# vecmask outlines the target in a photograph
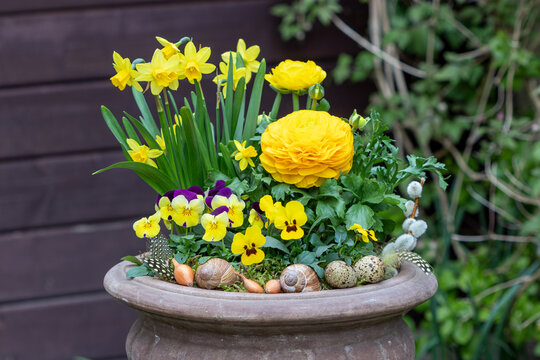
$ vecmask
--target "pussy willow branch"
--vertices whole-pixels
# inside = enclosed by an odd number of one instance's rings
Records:
[[[489,234],[477,235],[470,235],[452,234],[452,240],[463,242],[475,242],[494,241],[498,241],[520,243],[527,243],[536,242],[540,239],[530,236],[519,236],[499,234],[487,233]]]
[[[427,74],[422,70],[418,69],[410,65],[404,63],[382,50],[378,47],[373,44],[363,37],[350,27],[338,17],[335,13],[332,17],[332,22],[337,28],[363,48],[392,65],[392,66],[396,66],[400,65],[404,72],[416,77],[420,78],[424,78]]]
[[[489,201],[480,195],[469,185],[468,187],[467,185],[467,190],[472,197],[487,208],[509,220],[510,220],[516,223],[521,224],[521,222],[516,218],[510,214],[494,204],[492,201]]]

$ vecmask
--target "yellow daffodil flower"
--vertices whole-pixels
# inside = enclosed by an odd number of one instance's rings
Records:
[[[144,217],[137,221],[133,224],[133,228],[135,232],[137,237],[142,238],[151,238],[156,236],[159,234],[160,230],[159,222],[161,217],[158,210],[156,213],[148,217]]]
[[[212,200],[211,205],[212,209],[216,209],[220,207],[224,206],[228,208],[228,217],[232,223],[230,227],[235,228],[243,225],[244,220],[244,216],[243,211],[245,207],[245,203],[242,199],[238,199],[236,195],[232,194],[229,198],[219,195],[214,196]]]
[[[194,226],[198,224],[205,209],[204,200],[198,197],[189,199],[183,195],[178,195],[172,200],[171,205],[174,210],[172,220],[177,224],[184,227],[190,227]]]
[[[143,90],[138,82],[140,74],[135,70],[132,69],[132,65],[129,58],[122,58],[117,52],[113,52],[113,66],[117,74],[111,77],[110,79],[113,85],[121,90],[121,91],[125,89],[126,85],[134,87],[137,91],[142,92]]]
[[[264,222],[261,217],[261,216],[255,209],[251,209],[250,212],[248,219],[248,221],[250,224],[250,225],[258,227],[262,229],[264,226]]]
[[[162,155],[164,153],[160,150],[154,149],[150,149],[145,145],[139,145],[135,140],[128,138],[126,141],[131,150],[128,150],[128,152],[134,162],[138,162],[147,164],[157,168],[156,163],[151,158],[156,158]]]
[[[246,265],[246,266],[262,262],[265,256],[264,252],[258,248],[265,244],[266,240],[262,234],[260,228],[256,226],[251,226],[246,229],[245,235],[241,233],[235,234],[231,247],[231,252],[237,255],[242,253],[241,260],[242,264]]]
[[[192,85],[195,80],[200,81],[202,78],[202,74],[212,73],[215,69],[215,65],[207,63],[206,62],[209,58],[211,54],[211,49],[208,47],[204,47],[197,51],[193,42],[188,42],[185,47],[184,54],[178,54],[180,58],[180,65],[178,69],[178,78],[181,79],[187,78]]]
[[[264,195],[259,201],[259,206],[262,211],[264,211],[266,216],[268,220],[268,224],[266,225],[269,225],[273,223],[278,212],[284,211],[284,208],[281,203],[282,202],[278,202],[274,203],[272,198],[271,195]]]
[[[166,153],[166,147],[165,142],[163,136],[163,132],[161,136],[157,135],[156,134],[156,139],[155,139],[157,143],[164,153]]]
[[[307,217],[305,213],[304,207],[299,201],[289,201],[284,208],[277,210],[274,222],[276,228],[282,230],[281,237],[284,240],[301,239],[305,233],[301,227],[307,222]]]
[[[245,147],[247,141],[243,141],[241,144],[237,140],[233,140],[237,150],[231,155],[234,156],[236,161],[239,161],[239,166],[242,171],[248,166],[248,164],[252,167],[256,166],[251,158],[257,156],[257,152],[253,146]]]
[[[205,231],[202,239],[206,241],[220,241],[225,237],[228,225],[229,225],[229,220],[226,210],[216,215],[210,214],[206,214],[202,215],[201,220],[201,224]]]
[[[166,86],[173,90],[177,90],[179,83],[178,81],[179,77],[179,68],[180,54],[173,55],[168,59],[166,59],[162,52],[156,49],[150,63],[145,63],[137,64],[136,67],[140,74],[138,81],[150,81],[152,95],[158,95]]]
[[[164,47],[160,50],[162,52],[164,56],[167,60],[173,56],[174,55],[180,53],[179,49],[177,48],[175,44],[170,42],[162,37],[156,36],[156,40]]]
[[[260,51],[260,47],[258,45],[254,45],[246,49],[246,45],[243,39],[239,39],[237,43],[237,53],[239,53],[246,69],[250,72],[257,73],[260,63],[260,62],[256,60],[259,55]],[[236,53],[229,51],[222,54],[222,58],[225,63],[229,62],[232,53],[233,62],[236,62]],[[246,83],[250,80],[246,79]]]
[[[368,243],[370,237],[372,241],[378,241],[378,240],[375,236],[375,232],[372,230],[368,230],[364,229],[361,225],[357,224],[352,225],[348,230],[352,230],[356,232],[357,234],[358,239],[360,239],[360,234],[362,239],[365,243]]]
[[[217,84],[221,84],[224,97],[226,96],[227,88],[228,84],[227,81],[229,69],[229,64],[224,63],[220,61],[219,68],[222,73],[213,78],[213,82]],[[251,72],[247,71],[245,67],[237,68],[233,63],[233,90],[236,90],[239,81],[243,76],[246,80],[245,83],[247,84],[251,77]]]

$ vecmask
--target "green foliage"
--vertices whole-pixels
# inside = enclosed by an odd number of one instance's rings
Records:
[[[525,282],[512,287],[513,282],[534,268],[540,246],[540,148],[539,141],[540,88],[537,80],[540,75],[538,20],[540,9],[534,0],[514,1],[510,0],[437,2],[425,1],[403,2],[383,0],[384,4],[370,11],[369,26],[360,31],[373,44],[380,42],[388,54],[415,69],[420,76],[404,73],[364,48],[340,56],[332,74],[337,83],[361,81],[369,77],[377,84],[378,92],[372,96],[372,108],[384,114],[384,120],[392,130],[397,143],[382,140],[379,148],[370,149],[360,161],[366,165],[361,174],[372,171],[391,178],[400,174],[419,176],[427,168],[437,173],[438,169],[432,165],[432,154],[447,166],[452,176],[448,194],[435,190],[428,182],[424,189],[422,207],[435,211],[430,228],[431,242],[420,244],[430,261],[435,264],[441,290],[430,304],[418,307],[423,317],[418,335],[418,358],[525,359],[540,354],[537,300],[540,294],[537,284]],[[297,13],[297,2],[279,6],[282,23],[293,21],[281,35],[285,39],[304,36],[313,23],[306,25],[307,17]],[[411,167],[396,170],[389,166],[378,169],[376,160],[396,152],[397,148],[404,149]],[[501,288],[496,292],[475,302],[481,292]],[[295,13],[298,20],[285,19],[285,13]],[[352,177],[347,180],[350,188],[354,188]],[[459,240],[473,240],[466,244]]]

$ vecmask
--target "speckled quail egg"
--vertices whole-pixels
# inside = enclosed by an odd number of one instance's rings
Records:
[[[385,266],[381,258],[376,256],[370,255],[364,257],[360,259],[354,264],[353,268],[356,272],[357,277],[359,281],[370,283],[375,283],[379,282],[384,279],[385,271]]]
[[[356,286],[357,278],[356,273],[354,269],[343,261],[336,260],[328,264],[325,269],[325,279],[330,286],[334,288],[347,288]]]

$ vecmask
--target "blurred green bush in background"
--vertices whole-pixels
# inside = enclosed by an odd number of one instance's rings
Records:
[[[341,55],[332,74],[336,83],[357,82],[372,79],[377,89],[370,102],[392,127],[393,135],[403,152],[427,156],[434,155],[450,169],[451,189],[446,193],[436,186],[426,186],[426,194],[422,199],[425,214],[431,214],[431,240],[419,244],[418,252],[435,265],[440,289],[436,296],[410,316],[409,321],[415,322],[418,358],[449,359],[529,359],[540,356],[540,150],[540,32],[538,0],[430,1],[369,0],[358,3],[335,0],[296,0],[276,5],[271,11],[281,18],[280,31],[284,40],[303,39],[315,23],[336,27],[359,46],[353,53]],[[358,9],[368,12],[368,27],[342,20],[352,18]]]

